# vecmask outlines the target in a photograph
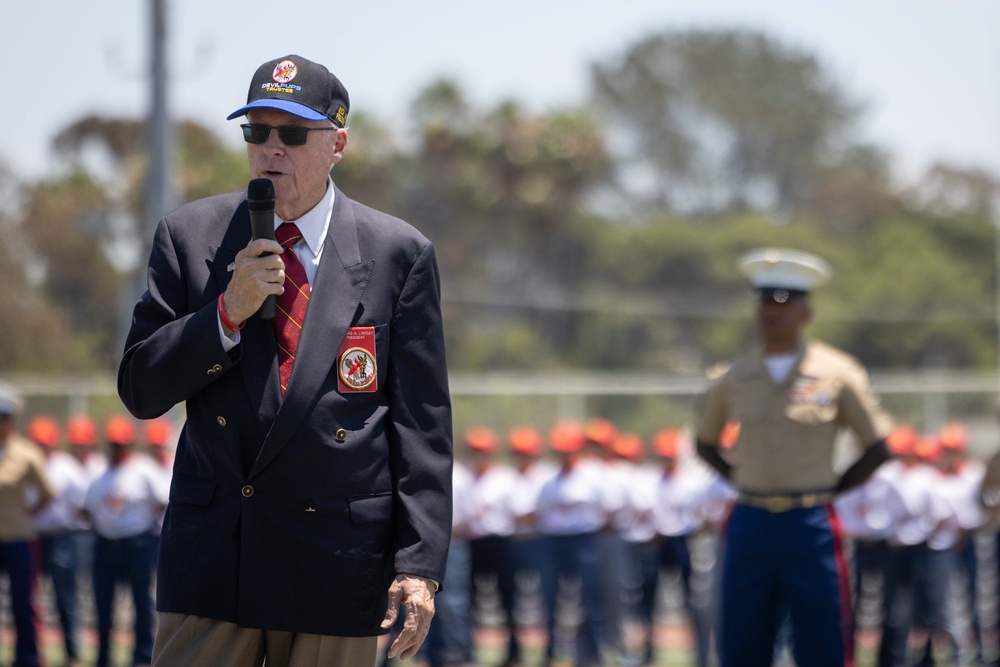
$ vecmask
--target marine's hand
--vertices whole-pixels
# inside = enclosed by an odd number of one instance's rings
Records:
[[[230,320],[237,324],[255,314],[267,296],[280,294],[283,290],[284,276],[284,263],[280,256],[282,248],[275,240],[258,239],[252,241],[236,255],[233,274],[224,296],[225,309]],[[274,253],[270,255],[260,256],[264,253]]]
[[[413,657],[426,638],[434,612],[434,595],[435,585],[430,579],[408,574],[398,574],[389,588],[389,601],[386,615],[381,625],[383,629],[392,628],[402,607],[406,614],[403,629],[389,648],[388,657],[392,658],[398,655],[405,659]]]

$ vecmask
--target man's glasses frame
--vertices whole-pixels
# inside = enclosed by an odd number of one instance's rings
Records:
[[[274,126],[260,123],[247,123],[241,125],[245,142],[251,144],[262,144],[267,141],[272,130],[277,130],[280,141],[288,146],[301,146],[306,144],[309,131],[326,131],[340,129],[332,126],[320,127],[309,127],[293,125]]]

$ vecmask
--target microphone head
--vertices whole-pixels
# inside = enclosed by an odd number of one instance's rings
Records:
[[[251,179],[248,185],[247,193],[250,210],[265,210],[274,208],[275,196],[273,183],[270,179],[264,178]]]

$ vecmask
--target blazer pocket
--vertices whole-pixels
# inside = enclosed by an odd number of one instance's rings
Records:
[[[394,501],[392,492],[385,492],[380,494],[360,496],[352,496],[347,499],[351,521],[356,524],[370,523],[382,521],[387,521],[391,520]]]
[[[169,501],[193,505],[206,506],[211,502],[218,484],[217,480],[210,478],[181,474],[175,472],[172,478],[169,497]]]

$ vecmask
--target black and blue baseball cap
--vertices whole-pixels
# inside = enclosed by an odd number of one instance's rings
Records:
[[[265,63],[258,68],[251,82],[247,98],[247,104],[231,113],[226,119],[231,120],[256,108],[268,108],[280,110],[308,120],[329,120],[339,127],[345,127],[349,106],[349,96],[341,81],[324,66],[297,55],[289,55]]]

